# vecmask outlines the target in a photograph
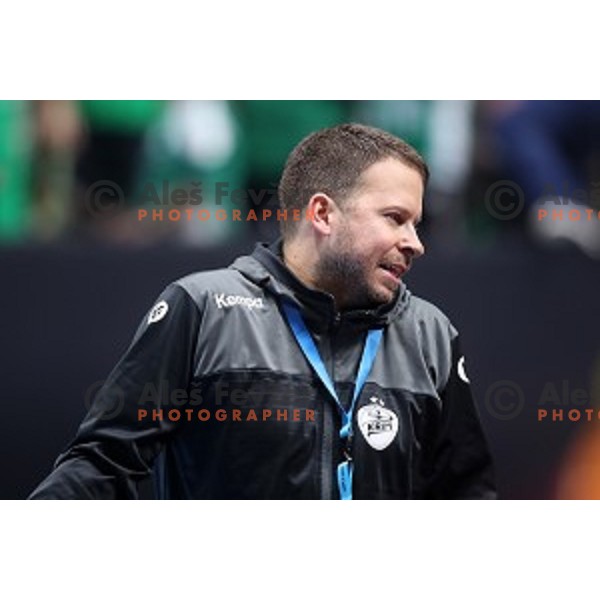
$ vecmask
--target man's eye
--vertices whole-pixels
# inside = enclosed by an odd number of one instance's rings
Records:
[[[415,231],[419,230],[421,222],[414,222],[407,218],[403,215],[399,213],[389,213],[384,216],[395,223],[395,224],[400,226],[406,224],[411,224]]]

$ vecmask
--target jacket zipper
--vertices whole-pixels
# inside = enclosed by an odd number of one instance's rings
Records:
[[[331,398],[326,398],[326,405],[323,412],[323,443],[321,472],[322,476],[322,497],[325,499],[333,499],[337,497],[335,489],[335,468],[333,459],[334,451],[337,447],[338,438],[335,423],[335,417],[338,413],[338,409]],[[336,312],[327,338],[331,363],[331,380],[335,382],[335,366],[334,339],[339,327],[341,320],[340,312]]]

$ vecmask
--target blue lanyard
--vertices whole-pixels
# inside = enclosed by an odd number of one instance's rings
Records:
[[[349,410],[345,411],[335,390],[334,385],[327,371],[319,352],[298,308],[290,302],[284,301],[283,308],[286,318],[299,345],[308,361],[336,403],[342,418],[342,426],[340,430],[340,438],[346,442],[345,461],[338,465],[337,476],[340,498],[344,500],[352,500],[352,492],[353,465],[349,449],[352,436],[352,423],[354,408],[374,363],[382,336],[382,329],[369,330],[364,346],[354,390],[354,394]]]

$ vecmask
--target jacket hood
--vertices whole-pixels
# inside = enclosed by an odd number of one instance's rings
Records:
[[[391,301],[371,309],[357,309],[337,312],[332,294],[310,288],[300,281],[285,265],[282,258],[282,239],[272,244],[259,243],[251,255],[238,257],[229,267],[238,271],[249,280],[279,297],[291,301],[299,307],[305,319],[315,331],[320,331],[328,329],[341,321],[362,328],[382,327],[397,318],[407,309],[411,295],[405,284],[401,283],[395,298]]]

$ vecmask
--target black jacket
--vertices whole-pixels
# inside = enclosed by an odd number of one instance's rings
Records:
[[[371,373],[355,407],[352,446],[355,498],[495,498],[490,455],[473,402],[455,329],[436,307],[414,296],[403,285],[393,303],[369,310],[336,314],[332,296],[304,287],[282,263],[275,248],[259,245],[252,255],[238,258],[228,269],[192,274],[168,286],[141,324],[128,350],[108,377],[72,443],[58,459],[53,472],[38,486],[31,498],[136,498],[138,481],[153,472],[158,496],[165,498],[337,498],[336,467],[343,459],[339,411],[302,353],[280,308],[284,298],[299,306],[344,405],[350,402],[364,340],[369,328],[384,328],[384,336]]]

